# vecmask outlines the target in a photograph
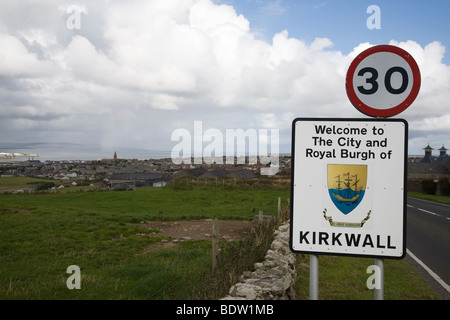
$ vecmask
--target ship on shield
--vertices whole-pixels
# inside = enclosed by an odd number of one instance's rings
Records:
[[[367,165],[336,165],[328,164],[328,189],[331,199],[335,205],[342,213],[346,215],[353,211],[361,202],[364,197],[366,187],[367,175]]]

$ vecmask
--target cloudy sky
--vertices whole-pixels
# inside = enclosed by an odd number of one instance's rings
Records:
[[[79,149],[99,150],[108,154],[122,148],[137,148],[151,150],[170,150],[178,143],[171,140],[172,131],[181,128],[193,131],[195,121],[201,121],[204,129],[278,129],[280,134],[280,152],[290,152],[291,124],[295,117],[339,117],[368,118],[352,106],[345,91],[345,76],[350,63],[359,53],[373,45],[386,44],[396,45],[410,52],[419,65],[422,77],[421,91],[413,105],[397,117],[406,119],[410,124],[409,154],[423,154],[422,150],[428,143],[437,150],[444,144],[450,150],[450,19],[450,1],[440,0],[417,1],[357,0],[99,0],[93,1],[18,0],[0,2],[0,148],[0,152],[11,152],[4,147],[29,143],[63,143]],[[366,22],[372,15],[366,11],[373,4],[378,5],[381,14],[380,29],[369,29]]]

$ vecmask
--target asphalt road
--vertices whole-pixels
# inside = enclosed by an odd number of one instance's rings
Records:
[[[447,286],[450,285],[450,206],[412,198],[407,198],[407,250],[411,253],[428,267],[429,270],[444,281]]]

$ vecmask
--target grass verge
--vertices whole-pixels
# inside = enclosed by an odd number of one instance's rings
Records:
[[[406,194],[410,197],[426,200],[444,204],[449,205],[450,205],[450,197],[448,196],[443,196],[433,195],[416,192],[409,192]]]
[[[367,268],[375,263],[373,258],[367,258],[336,256],[329,256],[321,255],[319,258],[319,300],[374,300],[374,291],[367,288],[367,280],[374,272],[367,273]],[[384,300],[438,300],[439,297],[426,281],[404,260],[384,259]],[[298,279],[295,287],[297,298],[301,300],[309,300],[309,255],[297,255],[297,267]]]

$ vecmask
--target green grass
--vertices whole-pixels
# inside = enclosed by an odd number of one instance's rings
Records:
[[[321,255],[319,258],[319,300],[374,300],[374,291],[367,288],[367,280],[374,272],[367,273],[367,268],[374,263],[374,258],[368,258],[351,257],[339,256],[329,256]],[[400,260],[384,259],[384,300],[437,300],[439,297],[425,280],[404,260]],[[309,256],[300,254],[297,258],[298,266],[297,272],[298,276],[296,287],[297,298],[301,300],[305,300],[309,299]]]
[[[267,188],[234,188],[212,187],[208,186],[188,189],[176,190],[169,188],[139,188],[135,191],[107,192],[82,192],[62,194],[47,193],[34,195],[10,194],[1,195],[3,207],[30,210],[38,214],[72,214],[71,218],[80,214],[84,216],[108,215],[107,219],[116,222],[138,222],[142,220],[173,220],[207,218],[230,219],[240,219],[249,220],[261,210],[270,213],[277,205],[277,193],[287,198],[288,190],[277,191],[277,189]]]
[[[149,220],[174,220],[207,218],[251,220],[260,209],[266,214],[275,214],[279,195],[285,201],[289,195],[289,189],[258,188],[202,187],[180,190],[169,188],[145,188],[134,191],[112,192],[88,192],[53,194],[0,194],[0,299],[191,299],[200,278],[207,282],[211,264],[211,241],[190,241],[165,249],[155,249],[151,246],[162,240],[141,235],[148,232],[134,223]],[[78,265],[81,269],[81,290],[68,290],[66,284],[67,277],[66,270],[69,265]]]
[[[26,189],[34,185],[37,185],[44,182],[56,182],[55,180],[51,180],[38,178],[26,177],[0,177],[0,193],[5,192],[11,192],[20,189]]]
[[[70,185],[70,187],[66,187],[61,189],[53,190],[47,190],[31,191],[37,193],[43,193],[47,192],[60,193],[79,192],[90,191],[98,190],[98,187],[92,187],[87,185],[79,186],[74,186],[70,184],[77,179],[65,180],[60,180],[40,178],[28,177],[19,177],[13,176],[11,177],[0,177],[0,193],[15,193],[19,192],[24,193],[29,193],[31,188],[35,189],[39,187],[43,187],[44,184],[51,184],[56,187],[62,185]]]
[[[408,196],[421,199],[431,201],[440,203],[450,205],[450,197],[448,196],[443,196],[433,195],[416,192],[408,192],[407,194]]]

